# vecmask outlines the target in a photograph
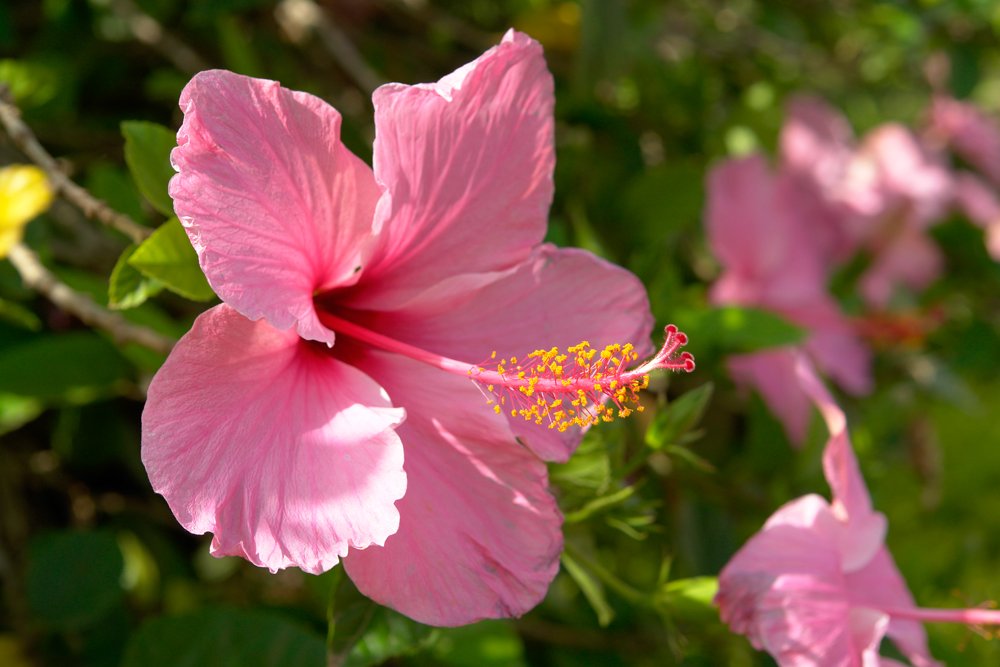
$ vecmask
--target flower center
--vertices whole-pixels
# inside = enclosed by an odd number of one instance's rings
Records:
[[[655,356],[633,368],[628,368],[639,359],[631,344],[611,344],[599,351],[585,341],[561,351],[557,348],[534,350],[519,361],[517,356],[498,360],[495,351],[488,362],[472,364],[445,357],[384,335],[320,309],[320,321],[339,335],[344,335],[384,350],[406,356],[450,373],[469,377],[484,393],[497,415],[505,412],[563,432],[571,426],[582,427],[643,411],[638,393],[649,385],[649,372],[658,369],[691,372],[695,367],[693,355],[679,350],[687,343],[687,336],[673,325],[666,326],[664,344]]]
[[[687,343],[687,336],[672,325],[665,328],[665,342],[654,358],[634,368],[628,368],[639,359],[631,344],[612,344],[599,351],[585,341],[570,347],[564,352],[556,347],[535,350],[519,361],[517,357],[496,361],[495,351],[490,362],[471,369],[468,374],[486,393],[488,402],[498,414],[508,410],[511,415],[563,432],[571,426],[585,427],[600,422],[611,422],[616,416],[622,418],[644,410],[639,401],[639,392],[648,386],[650,370],[661,369],[690,372],[695,368],[694,357],[688,352],[678,353],[680,348]]]

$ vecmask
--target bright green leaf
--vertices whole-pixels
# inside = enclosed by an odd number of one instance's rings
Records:
[[[173,206],[167,190],[168,182],[175,172],[171,166],[169,157],[172,148],[176,146],[176,135],[172,130],[155,123],[143,121],[124,121],[121,125],[121,130],[125,140],[124,150],[126,162],[139,190],[157,211],[167,216],[173,215]]]
[[[717,309],[693,312],[677,319],[684,322],[684,328],[690,340],[689,348],[697,352],[715,347],[721,354],[734,354],[747,353],[769,348],[799,344],[805,339],[805,331],[776,314],[765,310],[735,306],[725,306]]]
[[[206,665],[217,667],[269,667],[276,664],[285,667],[317,667],[324,664],[324,644],[321,636],[280,615],[271,613],[223,608],[213,608],[179,616],[155,618],[143,625],[131,638],[122,661],[122,667],[200,667]]]
[[[88,330],[70,333],[35,336],[22,342],[0,349],[0,392],[42,398],[73,398],[82,394],[106,391],[116,383],[128,377],[131,368],[112,343]]]
[[[122,253],[115,265],[109,278],[108,298],[109,306],[113,309],[129,309],[139,305],[162,290],[162,284],[138,271],[129,261],[138,246],[130,244]]]
[[[592,500],[578,510],[566,514],[564,518],[566,523],[575,523],[583,521],[595,514],[621,503],[633,496],[636,490],[636,486],[632,485],[622,488],[610,494],[598,497]]]
[[[44,408],[43,404],[38,399],[7,394],[0,394],[0,435],[10,432],[31,421],[41,414]]]
[[[718,582],[716,577],[702,576],[671,581],[660,590],[660,598],[672,616],[696,620],[708,617],[717,617],[718,611],[712,602],[718,590]]]
[[[198,263],[197,255],[180,223],[176,218],[172,218],[162,225],[134,251],[127,261],[145,275],[158,281],[171,290],[184,297],[198,301],[211,300],[215,296]]]
[[[461,627],[443,629],[439,631],[439,636],[432,649],[435,665],[445,665],[451,667],[524,667],[524,648],[521,639],[510,622],[492,620]]]
[[[367,667],[381,664],[392,658],[414,653],[424,648],[433,637],[433,629],[405,617],[376,603],[362,595],[348,578],[339,570],[333,584],[336,588],[330,609],[328,647],[331,654],[340,657],[346,667]]]
[[[75,628],[98,620],[120,600],[123,594],[120,582],[123,566],[123,558],[114,534],[106,532],[62,532],[42,535],[30,544],[26,588],[30,609],[38,619],[56,628]]]
[[[601,627],[606,627],[614,619],[614,611],[605,597],[603,587],[599,581],[594,578],[574,559],[564,551],[561,557],[563,568],[577,584],[595,612]]]
[[[660,449],[667,445],[680,443],[682,437],[699,423],[710,400],[713,392],[713,384],[709,382],[682,395],[673,401],[664,409],[658,412],[653,423],[648,429],[645,436],[646,444],[653,449]]]

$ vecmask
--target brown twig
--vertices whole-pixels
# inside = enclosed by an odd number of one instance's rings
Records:
[[[20,110],[12,101],[7,87],[0,83],[0,121],[13,142],[28,158],[45,171],[49,181],[55,191],[79,208],[86,215],[97,220],[129,237],[136,244],[140,243],[150,235],[151,231],[137,223],[128,216],[114,210],[104,202],[96,198],[65,175],[54,158],[42,147],[31,130],[22,120]]]
[[[333,23],[321,7],[312,0],[282,0],[275,11],[275,15],[285,31],[294,39],[299,39],[309,32],[315,32],[320,38],[324,46],[347,75],[362,89],[369,95],[384,82],[381,78],[365,61],[361,54],[344,32]]]
[[[9,251],[8,258],[20,275],[26,286],[42,294],[65,311],[74,315],[86,324],[106,330],[117,343],[136,343],[158,352],[167,353],[172,349],[175,341],[150,329],[133,324],[120,315],[103,308],[86,295],[78,293],[62,282],[44,266],[35,253],[22,244],[15,244]]]
[[[156,19],[142,11],[130,0],[112,0],[110,6],[112,11],[125,22],[136,40],[152,48],[180,70],[189,74],[194,74],[203,70],[210,69],[210,65],[192,48],[162,26]]]

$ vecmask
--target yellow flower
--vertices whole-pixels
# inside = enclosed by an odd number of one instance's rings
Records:
[[[23,227],[31,220],[49,207],[53,197],[53,192],[43,171],[37,167],[25,165],[11,165],[0,169],[0,258],[5,257],[12,246],[21,240]]]

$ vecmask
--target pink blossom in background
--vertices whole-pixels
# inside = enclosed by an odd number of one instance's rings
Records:
[[[807,329],[809,335],[803,346],[817,366],[851,393],[865,393],[870,390],[870,355],[826,289],[827,274],[817,237],[809,227],[808,209],[799,208],[796,181],[773,173],[762,156],[754,156],[723,162],[709,173],[706,227],[709,243],[725,269],[710,291],[710,301],[716,305],[733,304],[768,309]],[[804,441],[811,412],[810,402],[794,379],[795,353],[790,347],[730,357],[727,364],[735,381],[756,388],[783,425],[790,440],[796,444]]]
[[[269,82],[215,70],[193,78],[180,97],[184,120],[172,158],[177,173],[169,190],[206,275],[223,302],[200,316],[153,379],[143,417],[142,458],[152,484],[187,530],[213,534],[212,554],[239,556],[273,571],[292,566],[317,574],[342,561],[361,592],[422,622],[446,626],[523,613],[539,602],[558,568],[561,516],[547,485],[546,460],[566,460],[581,437],[578,429],[563,433],[491,410],[468,374],[495,350],[502,356],[589,339],[596,346],[632,340],[646,354],[652,321],[644,288],[632,274],[584,252],[543,245],[553,171],[553,84],[538,43],[512,30],[499,45],[435,84],[381,86],[375,93],[374,172],[345,148],[339,138],[341,116],[322,100]]]
[[[849,170],[851,177],[843,193],[844,201],[861,215],[847,218],[851,234],[871,257],[871,263],[859,282],[859,290],[869,304],[881,308],[887,305],[897,287],[902,286],[916,292],[923,291],[943,270],[942,254],[927,233],[927,229],[942,220],[952,203],[953,185],[951,174],[935,155],[925,148],[911,131],[898,124],[886,124],[875,129],[866,136],[856,152]]]
[[[988,252],[993,259],[1000,261],[1000,200],[995,190],[973,174],[966,172],[961,172],[955,178],[955,195],[956,205],[971,221],[984,229],[986,237],[985,241]]]
[[[1000,125],[981,111],[975,105],[957,100],[948,96],[938,95],[932,102],[928,116],[928,131],[935,140],[943,143],[970,164],[982,172],[992,183],[995,187],[1000,187]]]
[[[886,517],[874,510],[849,439],[845,416],[816,376],[807,359],[800,355],[795,366],[796,380],[823,417],[830,434],[823,456],[823,470],[833,496],[832,503],[817,495],[804,496],[781,507],[726,565],[719,577],[719,590],[715,600],[722,619],[735,632],[746,635],[755,648],[769,652],[781,667],[859,667],[899,665],[896,661],[878,655],[882,639],[888,636],[914,667],[932,667],[939,664],[930,654],[922,621],[953,622],[980,625],[1000,623],[1000,612],[981,609],[924,609],[917,607],[884,543]]]
[[[810,96],[792,97],[780,138],[781,170],[791,181],[802,224],[811,230],[816,240],[818,256],[827,268],[836,268],[861,251],[870,256],[870,266],[860,280],[858,289],[871,306],[885,308],[897,287],[920,291],[939,275],[942,268],[941,255],[925,231],[945,215],[951,203],[953,185],[949,171],[933,151],[928,150],[911,131],[898,124],[886,124],[872,130],[858,143],[844,115],[825,102]]]
[[[797,200],[803,222],[815,239],[819,257],[827,268],[833,268],[848,260],[857,249],[858,240],[850,234],[847,219],[856,214],[841,199],[841,192],[847,177],[856,142],[852,128],[845,117],[822,99],[807,95],[796,95],[789,100],[779,140],[780,171],[792,182],[790,188]]]

